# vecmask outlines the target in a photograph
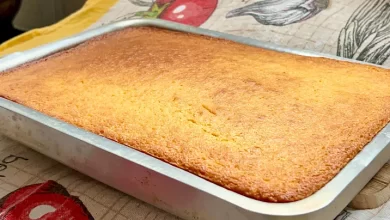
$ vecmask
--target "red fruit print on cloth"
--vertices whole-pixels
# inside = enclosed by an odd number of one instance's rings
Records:
[[[199,26],[205,22],[213,13],[217,6],[217,0],[191,0],[193,1],[185,0],[176,0],[169,5],[160,15],[159,18],[166,20],[194,26]]]
[[[68,220],[93,220],[93,218],[81,201],[77,197],[71,196],[65,188],[59,184],[53,181],[46,181],[48,182],[23,187],[7,195],[0,200],[0,219],[5,220],[28,220],[32,219],[47,220],[57,220],[61,219]]]
[[[145,18],[158,18],[170,21],[179,23],[198,27],[208,20],[208,19],[213,13],[217,7],[218,0],[156,0],[153,4],[148,11],[135,13],[136,15]]]

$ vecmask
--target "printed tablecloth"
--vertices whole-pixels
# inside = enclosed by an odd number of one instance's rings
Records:
[[[252,38],[291,47],[311,50],[383,65],[390,66],[390,1],[385,0],[188,0],[89,0],[83,9],[57,24],[50,27],[31,31],[0,46],[0,56],[34,47],[44,43],[51,42],[76,33],[122,19],[141,18],[159,18],[218,31]],[[0,213],[4,219],[37,219],[49,216],[59,219],[101,219],[166,220],[178,218],[124,194],[60,164],[20,144],[0,136],[0,198]],[[390,201],[378,209],[358,211],[346,209],[336,218],[337,220],[370,219],[390,219]],[[25,195],[31,195],[24,199]]]

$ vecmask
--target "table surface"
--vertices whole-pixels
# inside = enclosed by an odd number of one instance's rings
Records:
[[[291,47],[311,50],[360,60],[386,66],[390,66],[387,38],[390,33],[387,26],[387,14],[389,10],[389,1],[383,0],[250,0],[211,0],[207,1],[191,0],[175,0],[170,4],[159,14],[156,5],[150,0],[119,0],[105,6],[110,7],[104,10],[99,6],[90,4],[79,13],[72,15],[72,19],[63,22],[61,27],[71,31],[71,25],[77,25],[78,20],[85,23],[83,30],[92,28],[123,19],[134,18],[140,14],[151,17],[157,17],[227,33],[248,37]],[[85,212],[95,219],[123,219],[162,220],[179,219],[167,213],[124,194],[60,164],[20,144],[0,136],[0,196],[3,197],[10,193],[22,192],[24,186],[40,183],[44,183],[49,180],[56,181],[47,183],[58,193],[68,194],[79,197],[81,206],[85,206]],[[345,209],[336,220],[353,219],[387,219],[390,214],[390,201],[379,208],[371,210],[357,210]],[[27,33],[22,39],[30,39],[30,42],[24,42],[26,48],[34,46],[39,42]],[[43,29],[33,33],[41,38],[41,43],[45,38],[44,33],[51,34],[48,30]],[[13,51],[8,47],[15,44],[13,40],[5,45],[0,45],[0,51]],[[89,18],[97,18],[92,21],[85,22],[85,13],[97,13]],[[156,0],[156,4],[161,7],[166,0]],[[53,211],[47,208],[40,210],[41,214]],[[65,37],[59,31],[55,38]],[[23,48],[19,44],[14,48]]]

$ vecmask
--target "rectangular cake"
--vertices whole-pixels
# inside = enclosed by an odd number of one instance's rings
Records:
[[[0,73],[0,96],[143,152],[206,179],[211,182],[248,197],[267,202],[292,202],[308,197],[320,189],[336,175],[390,120],[390,70],[328,59],[299,56],[252,47],[225,40],[149,27],[129,28],[92,39],[78,46],[37,61]]]

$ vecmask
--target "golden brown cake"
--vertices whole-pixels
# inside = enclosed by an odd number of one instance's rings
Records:
[[[0,74],[0,96],[11,100],[146,153],[238,193],[258,200],[274,202],[290,202],[305,198],[316,192],[335,176],[390,120],[390,72],[384,69],[321,58],[312,58],[270,51],[223,40],[147,27],[131,28],[96,38],[74,48],[30,64]]]

